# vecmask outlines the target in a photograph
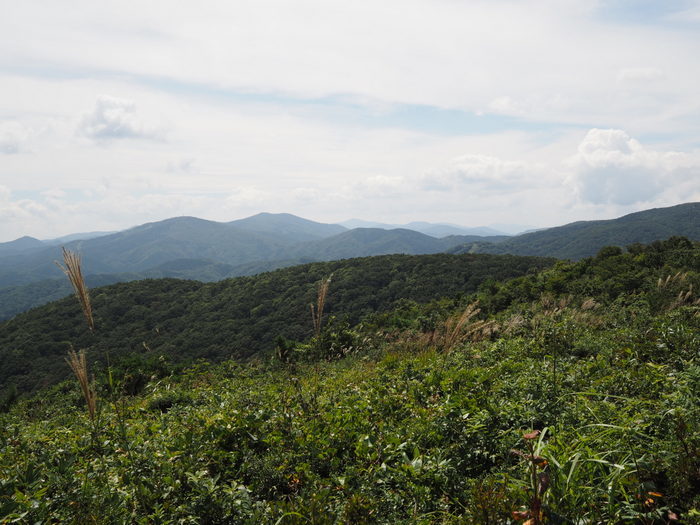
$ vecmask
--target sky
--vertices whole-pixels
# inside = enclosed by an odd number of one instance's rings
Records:
[[[77,232],[112,231],[184,214],[224,222],[263,212],[286,212],[325,223],[355,218],[392,223],[416,221],[444,222],[474,227],[509,224],[543,228],[579,220],[606,219],[649,208],[700,200],[700,0],[382,0],[347,0],[99,1],[0,0],[0,243],[26,235],[46,239]]]

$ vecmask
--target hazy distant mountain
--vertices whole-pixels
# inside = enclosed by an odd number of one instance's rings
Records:
[[[433,223],[417,221],[406,224],[392,224],[368,221],[357,219],[352,219],[339,223],[348,228],[378,228],[387,230],[402,229],[408,229],[439,238],[451,235],[497,236],[507,235],[501,231],[488,227],[482,227],[468,228],[452,224],[438,223]]]
[[[310,243],[304,243],[289,251],[298,260],[306,262],[335,260],[356,257],[391,254],[428,254],[444,252],[452,247],[479,240],[486,240],[494,243],[509,237],[494,236],[490,237],[455,235],[447,236],[440,239],[409,229],[355,228],[338,235]]]
[[[228,223],[229,225],[236,226],[251,232],[269,233],[285,236],[287,239],[299,242],[325,238],[347,231],[346,227],[336,224],[328,224],[320,223],[301,218],[287,213],[276,214],[266,213],[261,213],[250,217],[233,221]]]
[[[368,221],[354,218],[344,221],[338,224],[350,229],[361,228],[370,228],[393,229],[399,227],[398,225],[378,222],[374,221]]]
[[[87,239],[96,237],[107,234],[109,232],[91,232],[89,233],[81,233],[73,234],[58,238],[46,240],[40,240],[29,236],[25,236],[12,241],[0,243],[0,257],[14,255],[43,249],[49,246],[65,244],[72,241],[80,239]]]
[[[146,224],[122,232],[77,243],[74,248],[79,249],[83,255],[87,265],[91,261],[99,260],[103,266],[99,271],[142,271],[178,259],[205,259],[230,264],[236,264],[259,258],[263,259],[272,255],[279,249],[293,242],[283,235],[248,231],[233,225],[189,217],[179,217]]]
[[[31,250],[39,249],[45,246],[41,241],[35,238],[27,236],[25,236],[12,241],[0,243],[0,257],[13,255]]]
[[[235,274],[235,268],[255,263],[286,262],[262,265],[269,268],[310,261],[394,253],[422,254],[439,252],[456,245],[478,239],[496,241],[500,239],[477,236],[439,239],[409,229],[363,229],[349,230],[339,225],[318,223],[287,214],[263,213],[244,219],[223,223],[188,217],[179,217],[142,225],[124,231],[65,243],[67,248],[81,253],[86,275],[135,273],[145,277],[166,276],[204,280],[216,280]],[[0,288],[25,284],[49,278],[59,278],[63,276],[53,261],[61,259],[60,246],[44,246],[41,241],[24,239],[5,244],[39,247],[31,252],[9,251],[10,255],[0,258]]]
[[[402,253],[407,254],[424,254],[437,253],[445,250],[445,244],[438,239],[412,230],[404,229],[387,230],[378,228],[356,228],[320,241],[299,246],[293,253],[300,257],[307,257],[317,260],[324,261],[366,256]],[[460,243],[456,242],[452,246]]]
[[[652,209],[634,213],[616,219],[593,221],[582,221],[512,237],[497,244],[479,242],[467,244],[449,251],[456,253],[506,253],[520,255],[543,255],[566,259],[578,259],[595,255],[602,247],[614,245],[623,247],[635,243],[648,243],[674,236],[684,236],[694,240],[700,240],[700,203],[688,203],[671,207]]]
[[[289,215],[261,214],[250,218],[228,223],[222,223],[190,217],[179,217],[142,225],[123,231],[90,239],[67,242],[65,246],[82,254],[86,274],[105,274],[153,271],[158,274],[171,275],[164,265],[177,260],[193,260],[205,260],[211,263],[235,266],[257,261],[287,259],[286,249],[301,242],[320,239],[346,230],[342,226],[317,223]],[[61,258],[59,246],[46,246],[34,239],[37,249],[24,253],[16,250],[10,251],[8,256],[0,258],[0,287],[18,285],[63,275],[53,262]],[[188,276],[193,278],[201,277],[190,268]],[[26,244],[30,241],[18,240],[8,245]],[[174,271],[174,275],[182,276],[180,268]]]
[[[95,231],[97,232],[87,232],[71,234],[56,238],[43,240],[42,242],[47,245],[59,245],[78,240],[85,240],[103,236],[111,234],[116,232]]]
[[[529,231],[533,231],[545,228],[537,228],[531,225],[524,224],[502,223],[494,223],[487,226],[497,231],[503,232],[508,235],[517,235]]]
[[[441,238],[450,235],[464,235],[487,236],[501,236],[506,235],[502,232],[488,227],[479,227],[469,228],[448,224],[435,224],[424,222],[411,222],[402,227],[414,230],[432,236]]]

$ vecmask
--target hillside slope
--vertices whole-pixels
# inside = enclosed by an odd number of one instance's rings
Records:
[[[604,246],[625,246],[635,243],[647,243],[668,238],[672,236],[683,236],[695,240],[700,240],[700,203],[688,203],[670,207],[653,209],[630,214],[616,219],[595,221],[583,221],[516,236],[496,244],[485,243],[481,241],[466,244],[450,251],[454,253],[506,253],[522,255],[536,255],[576,260],[594,255]]]
[[[610,249],[576,263],[558,262],[555,266],[505,282],[489,281],[477,295],[484,310],[475,313],[471,297],[439,299],[424,305],[405,300],[360,326],[327,325],[321,335],[275,359],[172,367],[156,353],[147,368],[137,357],[104,370],[94,366],[95,349],[87,350],[90,373],[95,372],[98,410],[91,412],[75,378],[24,399],[0,394],[0,521],[22,523],[220,523],[287,525],[344,523],[478,525],[533,523],[533,513],[541,524],[699,524],[700,513],[700,369],[700,244],[677,238],[628,251]],[[227,316],[210,325],[226,331]],[[451,259],[444,256],[422,256],[423,261]]]
[[[93,358],[103,360],[109,355],[112,360],[131,353],[165,355],[175,361],[203,358],[218,360],[230,357],[246,358],[270,350],[277,336],[300,340],[307,338],[312,332],[309,304],[315,301],[319,281],[333,274],[325,312],[354,323],[369,314],[390,309],[400,298],[426,302],[438,297],[456,297],[473,292],[485,280],[515,277],[554,264],[552,259],[509,256],[436,254],[421,256],[384,256],[304,265],[250,277],[243,277],[209,284],[171,279],[134,281],[95,289],[91,294],[95,314],[96,332],[86,332],[77,301],[71,297],[37,308],[0,324],[0,384],[16,383],[21,390],[31,390],[67,377],[68,369],[63,360],[70,343],[79,348],[92,348]]]

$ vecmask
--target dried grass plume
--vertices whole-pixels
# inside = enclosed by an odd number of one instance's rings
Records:
[[[444,334],[442,344],[443,349],[448,351],[465,341],[470,341],[475,342],[487,339],[499,329],[494,320],[488,320],[473,319],[482,311],[478,307],[478,300],[467,306],[461,314],[447,319],[444,328]]]
[[[319,287],[316,308],[312,303],[310,306],[315,335],[320,335],[323,312],[326,298],[331,280],[332,273],[328,278],[322,281]]]
[[[80,303],[89,328],[92,332],[94,329],[94,322],[88,289],[85,283],[81,268],[81,257],[75,252],[68,250],[64,247],[62,249],[64,265],[55,260],[56,265],[66,274],[70,281],[76,296]]]
[[[88,377],[88,372],[85,351],[81,349],[78,353],[74,349],[70,349],[66,360],[75,375],[77,379],[86,402],[90,419],[94,421],[96,414],[96,392]]]

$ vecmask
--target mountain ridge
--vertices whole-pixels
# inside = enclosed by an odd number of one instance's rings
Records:
[[[674,236],[683,236],[693,240],[700,240],[700,203],[685,203],[669,207],[657,208],[636,212],[612,219],[589,221],[578,221],[564,225],[522,234],[508,239],[496,244],[477,241],[452,249],[450,253],[508,253],[520,255],[545,255],[565,259],[577,260],[594,255],[604,246],[613,245],[622,247],[636,243],[648,243]]]
[[[433,223],[422,221],[414,221],[404,224],[395,224],[372,221],[367,221],[360,219],[354,218],[338,223],[350,229],[361,228],[376,228],[388,230],[397,229],[408,229],[439,238],[450,235],[498,236],[509,235],[501,231],[490,227],[467,227],[446,223]]]
[[[605,245],[625,246],[637,242],[647,243],[677,235],[700,241],[700,203],[687,203],[671,207],[650,209],[609,220],[581,221],[515,236],[445,236],[440,238],[408,229],[357,228],[349,230],[339,225],[320,223],[289,214],[263,213],[225,223],[185,216],[156,221],[98,237],[71,241],[65,247],[82,254],[85,276],[100,276],[101,283],[136,279],[169,277],[198,280],[206,282],[267,271],[310,262],[395,253],[422,254],[445,252],[456,253],[480,253],[549,256],[565,259],[578,259],[593,255]],[[0,245],[0,319],[6,318],[56,297],[61,289],[67,295],[71,289],[59,283],[64,277],[54,262],[62,257],[59,245],[45,246],[37,239],[26,237]]]

